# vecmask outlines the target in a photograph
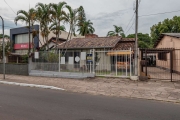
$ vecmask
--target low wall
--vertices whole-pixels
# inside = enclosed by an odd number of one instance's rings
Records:
[[[10,63],[6,63],[5,66],[5,70],[6,68],[5,73],[7,74],[22,75],[29,75],[28,72],[28,64],[18,64]],[[3,74],[3,65],[4,64],[0,63],[0,74]]]
[[[94,77],[96,76],[92,73],[78,73],[64,72],[60,72],[46,71],[35,70],[31,70],[29,74],[31,76],[37,76],[48,77],[63,78],[73,78],[78,79],[79,78],[80,79],[92,77]]]

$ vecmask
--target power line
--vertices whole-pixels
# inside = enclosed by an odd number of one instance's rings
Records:
[[[127,29],[134,17],[136,12],[136,10],[134,10],[134,13],[131,19],[126,27],[125,32]],[[135,23],[133,23],[126,33],[133,27],[131,26]],[[139,0],[138,5],[139,6],[141,2],[141,0]]]
[[[155,15],[164,14],[176,12],[179,12],[180,10],[176,10],[178,11],[172,11],[168,12],[158,13],[152,14],[144,15],[138,16],[141,17],[150,16]]]
[[[135,21],[134,21],[131,26],[128,30],[128,32],[127,30],[125,34],[129,32],[129,31],[132,27],[134,25]]]
[[[10,8],[15,14],[16,15],[15,11],[11,8],[9,4],[4,0],[4,1]]]
[[[129,25],[133,19],[135,15],[134,13],[131,19],[126,27],[125,31],[126,31]]]

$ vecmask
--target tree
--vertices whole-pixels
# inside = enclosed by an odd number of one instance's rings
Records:
[[[83,7],[84,6],[80,6],[78,9],[78,21],[77,25],[80,29],[81,26],[83,26],[83,24],[86,20],[86,16],[85,11]]]
[[[67,2],[60,2],[57,4],[50,4],[51,8],[51,13],[52,17],[51,17],[53,20],[53,22],[50,27],[50,30],[54,31],[54,33],[56,36],[56,44],[57,42],[57,38],[58,40],[60,33],[61,35],[61,31],[65,31],[65,29],[64,25],[61,25],[61,22],[65,19],[64,15],[66,15],[66,12],[62,9],[65,7],[66,3]]]
[[[65,31],[66,29],[64,25],[58,26],[57,23],[53,22],[50,26],[49,28],[52,32],[53,30],[53,32],[57,37],[59,33],[60,35],[61,33],[61,31]],[[59,38],[59,37],[58,36],[58,38]]]
[[[4,38],[10,38],[9,35],[4,35]],[[3,38],[3,34],[0,34],[0,39]]]
[[[154,44],[156,40],[157,40],[160,35],[160,34],[165,33],[176,33],[180,32],[180,18],[179,16],[175,16],[171,19],[168,19],[168,18],[163,21],[158,23],[158,24],[153,25],[150,29],[151,31],[151,35],[153,44]]]
[[[87,34],[92,34],[96,31],[95,30],[92,25],[94,24],[89,20],[88,21],[84,21],[77,31],[79,31],[79,34],[83,36],[85,36]]]
[[[67,24],[68,22],[70,27],[66,42],[65,43],[63,47],[65,47],[68,40],[71,39],[72,35],[76,36],[75,31],[78,19],[77,13],[78,15],[78,9],[72,9],[71,6],[67,5],[66,6],[66,7],[68,11],[68,12],[65,16],[64,22],[65,21]],[[67,48],[64,54],[65,55],[67,50]],[[62,50],[61,53],[63,52]]]
[[[9,41],[5,43],[5,55],[6,55],[10,54],[11,50],[11,43]],[[3,57],[3,44],[0,44],[0,59],[4,58]]]
[[[52,14],[50,14],[51,12],[50,7],[52,7],[48,4],[49,5],[41,3],[37,3],[35,7],[37,8],[38,20],[40,23],[41,34],[43,37],[43,41],[45,37],[45,42],[47,45],[47,49],[49,50],[48,40],[48,36],[50,32],[48,26],[51,21],[52,21],[50,15]]]
[[[125,35],[122,27],[114,25],[113,24],[114,28],[114,31],[109,31],[107,34],[108,38],[110,36],[120,36],[125,37]]]
[[[21,21],[26,23],[28,25],[29,33],[29,47],[28,54],[30,54],[30,42],[31,44],[30,39],[30,25],[31,27],[34,23],[36,19],[36,12],[34,8],[30,8],[32,9],[28,9],[30,10],[27,12],[23,10],[19,10],[17,13],[17,15],[14,20],[14,21],[16,25],[18,21],[21,20]],[[33,43],[33,40],[32,41]]]
[[[152,48],[152,44],[151,37],[150,38],[149,34],[138,33],[138,47],[141,48]],[[135,34],[130,34],[126,37],[129,38],[135,38]]]

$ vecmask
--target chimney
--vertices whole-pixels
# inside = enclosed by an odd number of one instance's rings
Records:
[[[84,38],[97,38],[99,36],[95,34],[88,34],[84,36],[86,37]]]

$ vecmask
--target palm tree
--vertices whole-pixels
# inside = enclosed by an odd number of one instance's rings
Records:
[[[86,16],[83,6],[80,6],[78,10],[78,24],[76,25],[80,28],[82,28],[80,27],[84,25],[83,24],[86,20]]]
[[[65,47],[68,40],[71,39],[72,35],[76,36],[75,32],[75,28],[77,24],[78,18],[78,14],[77,16],[78,12],[79,9],[73,9],[68,5],[66,5],[66,9],[67,8],[69,13],[66,14],[64,20],[65,22],[69,23],[70,27],[66,42],[65,43],[63,47]],[[64,54],[65,55],[67,50],[67,48]]]
[[[107,36],[120,36],[125,37],[125,35],[122,27],[119,27],[115,25],[113,25],[115,30],[113,31],[109,31],[107,34]]]
[[[31,10],[30,8],[28,12],[27,12],[23,10],[19,10],[17,13],[17,15],[14,20],[14,21],[17,26],[17,23],[20,19],[22,22],[26,22],[27,26],[28,24],[29,34],[29,45],[28,54],[30,54],[30,26],[33,26],[36,19],[36,13],[35,9],[31,8]],[[32,41],[33,43],[33,40]]]
[[[35,7],[37,8],[37,12],[38,20],[40,23],[40,28],[42,33],[40,34],[43,35],[43,39],[45,38],[46,43],[49,43],[48,42],[48,36],[50,32],[48,26],[51,21],[52,21],[50,17],[51,10],[50,9],[51,6],[46,4],[41,3],[37,3],[37,5]],[[47,48],[49,51],[49,45],[47,44]]]
[[[92,34],[96,31],[95,30],[92,25],[94,24],[89,20],[88,21],[84,21],[82,24],[82,26],[76,31],[79,31],[79,34],[83,36],[85,36],[87,34]]]
[[[65,7],[66,3],[67,2],[60,2],[57,4],[50,4],[51,8],[51,13],[53,21],[52,25],[50,26],[50,30],[53,30],[56,35],[56,41],[57,43],[57,38],[58,40],[60,33],[61,35],[61,31],[65,31],[65,27],[62,25],[61,27],[61,22],[65,19],[64,15],[65,17],[66,13],[63,9]]]
[[[61,34],[61,31],[65,31],[66,30],[64,25],[59,26],[59,24],[58,26],[56,22],[53,22],[50,26],[49,28],[52,32],[53,30],[53,32],[56,36],[56,44],[57,42],[58,37],[59,39],[59,34]]]

